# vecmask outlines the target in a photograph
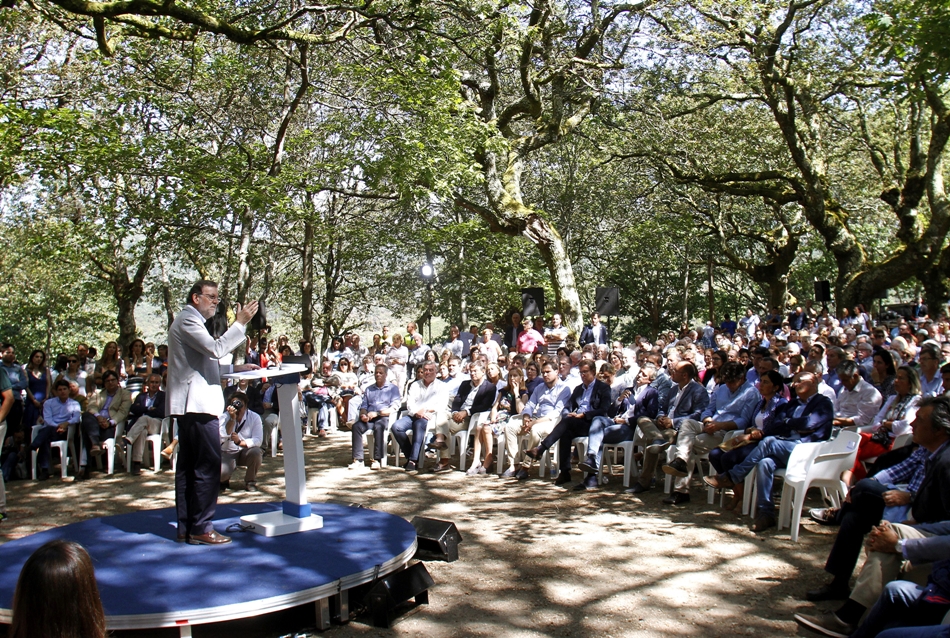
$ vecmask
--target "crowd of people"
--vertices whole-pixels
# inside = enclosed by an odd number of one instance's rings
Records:
[[[403,333],[385,328],[364,346],[356,333],[339,334],[321,354],[305,339],[292,348],[288,337],[247,339],[243,360],[268,368],[289,360],[310,363],[298,386],[302,423],[312,419],[321,438],[334,427],[352,436],[352,471],[366,469],[364,434],[374,433],[369,470],[379,470],[393,454],[407,473],[419,473],[428,456],[434,474],[456,471],[449,451],[456,433],[469,431],[471,447],[457,451],[471,476],[499,473],[504,480],[531,481],[535,463],[557,455],[555,485],[580,491],[598,489],[604,446],[635,440],[639,477],[627,491],[634,498],[655,488],[659,470],[673,478],[673,491],[661,502],[674,508],[688,502],[697,459],[707,459],[716,471],[703,479],[710,487],[733,492],[729,508],[741,508],[745,477],[755,472],[757,492],[752,529],[758,533],[777,525],[772,482],[799,444],[833,439],[842,429],[859,433],[857,461],[842,477],[851,490],[841,508],[815,508],[809,515],[820,524],[841,526],[826,569],[834,579],[824,588],[807,594],[810,600],[845,599],[843,607],[833,614],[795,616],[803,625],[830,636],[875,636],[890,623],[928,624],[950,609],[949,553],[950,523],[950,398],[950,325],[920,313],[889,325],[876,325],[860,305],[838,316],[809,304],[785,314],[774,308],[762,318],[749,308],[741,318],[624,343],[612,339],[596,312],[577,337],[564,326],[560,316],[528,318],[514,311],[502,331],[490,323],[463,331],[452,325],[446,342],[428,345],[414,322]],[[163,347],[136,341],[125,358],[111,341],[97,360],[84,343],[47,369],[45,354],[37,349],[22,366],[11,344],[3,344],[3,370],[14,399],[3,401],[8,427],[2,463],[7,478],[30,449],[38,451],[38,479],[49,477],[49,444],[76,428],[83,452],[78,480],[87,477],[86,463],[123,422],[127,426],[119,446],[132,446],[133,474],[141,471],[145,435],[162,431],[166,361]],[[222,456],[220,489],[228,489],[236,466],[246,466],[244,488],[255,491],[267,431],[275,429],[280,409],[275,388],[284,380],[278,371],[258,385],[247,380],[225,388],[226,411],[220,417]],[[870,553],[853,590],[848,586],[863,543]],[[572,443],[576,438],[587,438],[581,456]],[[397,449],[387,450],[390,432]],[[174,454],[175,440],[162,453]],[[32,426],[43,425],[30,441]]]

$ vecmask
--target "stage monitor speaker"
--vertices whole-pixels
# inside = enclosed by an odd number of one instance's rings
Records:
[[[259,334],[267,328],[267,314],[265,301],[261,299],[256,313],[251,319],[248,326],[249,331]]]
[[[596,295],[595,312],[601,315],[608,316],[617,316],[619,313],[619,289],[616,287],[598,287],[596,290]]]
[[[455,524],[450,522],[416,516],[412,519],[411,524],[416,528],[418,548],[414,557],[423,560],[439,560],[450,562],[458,560],[458,544],[462,542],[462,538]]]
[[[543,288],[525,288],[521,289],[522,307],[522,316],[543,316],[545,313],[544,292]]]
[[[306,365],[306,370],[304,374],[308,374],[312,372],[312,361],[310,357],[306,355],[284,356],[282,363]]]
[[[390,627],[393,609],[412,598],[417,605],[428,604],[428,589],[434,585],[434,581],[426,569],[423,563],[417,563],[405,569],[390,575],[380,580],[372,586],[364,597],[362,603],[366,606],[373,618],[374,627],[385,628]]]
[[[815,302],[831,302],[830,282],[825,280],[814,281],[815,297]]]

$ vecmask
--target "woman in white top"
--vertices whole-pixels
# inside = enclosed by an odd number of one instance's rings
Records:
[[[392,338],[392,344],[387,353],[387,362],[393,374],[395,384],[402,395],[406,382],[406,364],[409,356],[408,349],[403,344],[403,339],[401,333],[395,333]]]
[[[477,346],[480,354],[484,354],[487,358],[489,363],[497,363],[498,357],[502,355],[501,347],[492,338],[493,331],[486,327],[482,332],[482,340]]]
[[[846,484],[853,485],[866,476],[866,469],[863,464],[865,460],[879,456],[891,450],[896,437],[912,431],[910,425],[916,417],[921,391],[919,376],[916,370],[908,366],[902,366],[897,371],[893,386],[895,393],[888,396],[871,425],[860,428],[861,441],[858,448],[857,458],[852,469],[842,474],[842,479]]]

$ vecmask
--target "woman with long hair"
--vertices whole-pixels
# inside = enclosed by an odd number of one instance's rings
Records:
[[[106,626],[104,613],[90,556],[82,546],[72,541],[54,540],[43,545],[28,558],[19,575],[12,603],[12,621],[8,636],[12,638],[106,638]]]
[[[873,353],[873,368],[871,384],[881,393],[882,399],[886,401],[891,395],[895,394],[894,385],[896,378],[896,367],[894,358],[889,350],[879,347],[875,347]]]
[[[32,352],[29,361],[23,368],[27,378],[27,385],[26,390],[27,398],[24,406],[23,419],[22,423],[27,432],[37,423],[39,417],[42,413],[42,405],[44,400],[51,395],[52,374],[46,364],[46,355],[44,351],[37,349]]]
[[[137,385],[142,386],[146,377],[151,371],[151,361],[146,350],[146,344],[142,339],[136,338],[129,345],[128,355],[125,360],[125,366],[128,376],[128,383],[137,380]]]
[[[109,370],[116,372],[120,381],[126,380],[127,376],[124,362],[121,356],[118,344],[114,341],[110,341],[104,346],[102,355],[95,365],[94,373],[95,387],[102,388],[102,377],[103,373]]]

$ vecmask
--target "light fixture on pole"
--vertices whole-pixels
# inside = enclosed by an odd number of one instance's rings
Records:
[[[427,305],[428,317],[427,321],[428,327],[428,340],[431,345],[432,339],[432,331],[431,327],[432,319],[432,305],[433,301],[432,292],[432,281],[435,276],[435,271],[433,265],[428,262],[424,262],[419,270],[419,276],[426,282],[427,296]]]

